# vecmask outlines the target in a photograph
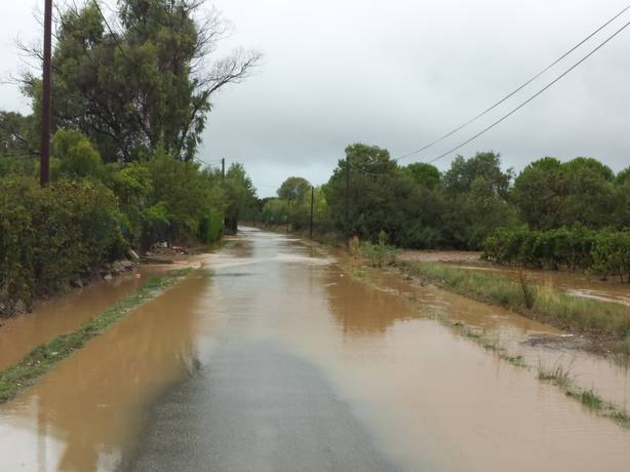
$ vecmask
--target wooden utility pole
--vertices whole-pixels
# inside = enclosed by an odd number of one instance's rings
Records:
[[[49,181],[50,151],[50,131],[51,109],[51,67],[52,45],[52,0],[45,0],[44,25],[43,75],[42,82],[42,114],[41,145],[40,149],[41,153],[40,164],[40,184],[44,186],[48,185]]]
[[[346,169],[346,182],[345,209],[346,231],[346,246],[349,246],[350,230],[350,210],[349,212],[350,204],[350,173],[349,156],[346,156],[345,171]]]
[[[221,163],[222,161],[222,179],[225,180],[225,158],[222,158]]]
[[[311,202],[310,223],[310,238],[312,241],[313,237],[313,230],[314,210],[314,186],[312,186],[311,197]]]

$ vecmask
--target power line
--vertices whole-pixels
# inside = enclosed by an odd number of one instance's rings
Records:
[[[426,162],[429,163],[433,163],[454,152],[473,141],[511,116],[550,88],[589,58],[614,38],[629,26],[630,26],[630,22],[628,22],[619,29],[580,60],[543,88],[506,114],[473,136],[457,146],[438,156]]]
[[[536,74],[514,90],[489,107],[466,122],[437,139],[414,151],[394,159],[396,161],[408,158],[425,150],[441,142],[484,116],[512,97],[551,69],[584,44],[594,36],[605,28],[627,11],[630,9],[630,4],[586,37],[545,68]]]
[[[108,30],[116,43],[117,47],[121,52],[127,62],[131,62],[127,56],[116,34],[111,27],[102,10],[97,0],[93,2],[96,7]]]
[[[369,176],[380,177],[385,175],[387,174],[381,173],[375,173],[367,171],[355,165],[350,162],[348,162],[349,167],[353,169],[354,170]]]

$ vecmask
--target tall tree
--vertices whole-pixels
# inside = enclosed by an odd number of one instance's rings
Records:
[[[256,204],[256,192],[250,178],[241,164],[236,163],[231,165],[226,174],[225,181],[225,194],[226,198],[225,221],[225,226],[227,230],[233,233],[237,232],[239,218],[250,208]]]
[[[282,184],[277,193],[279,198],[293,202],[302,202],[308,194],[310,196],[311,185],[307,180],[301,177],[288,177]]]
[[[558,219],[562,201],[564,181],[562,163],[554,157],[546,157],[530,163],[517,177],[511,192],[511,199],[524,222],[528,224],[530,228],[540,230],[550,230],[559,224]]]
[[[54,97],[53,114],[57,126],[79,130],[94,142],[105,161],[130,161],[141,159],[162,146],[165,152],[182,160],[192,160],[199,145],[214,94],[227,84],[240,82],[248,76],[259,61],[260,54],[255,51],[236,50],[228,56],[216,59],[213,53],[221,40],[229,31],[229,25],[215,9],[204,10],[205,0],[121,0],[115,16],[106,20],[97,0],[88,0],[79,10],[67,8],[61,12],[53,60],[54,76],[53,91]],[[28,90],[38,109],[39,80],[32,74],[24,78]]]

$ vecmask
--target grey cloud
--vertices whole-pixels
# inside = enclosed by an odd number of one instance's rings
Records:
[[[264,64],[255,77],[216,95],[201,156],[206,160],[223,157],[244,162],[263,196],[274,194],[274,188],[290,175],[301,175],[318,184],[326,181],[347,145],[359,141],[386,147],[395,156],[409,152],[460,124],[524,81],[625,6],[622,0],[595,3],[584,0],[513,2],[482,0],[409,1],[323,0],[316,2],[288,0],[219,0],[214,2],[237,27],[224,49],[241,45],[258,49],[265,54]],[[630,98],[626,86],[630,78],[630,63],[626,60],[630,39],[630,28],[552,89],[498,127],[459,151],[466,156],[488,148],[502,153],[505,166],[520,169],[532,160],[550,154],[565,160],[582,154],[597,157],[617,171],[629,165],[630,133]],[[2,65],[6,69],[16,61],[6,49],[17,31],[36,30],[30,15],[32,2],[15,3],[0,19]],[[582,50],[500,110],[506,112],[595,46],[607,34],[601,34]],[[459,143],[503,113],[498,112],[447,141],[407,162],[431,158]],[[0,88],[0,107],[16,106],[15,89]],[[630,11],[610,28],[610,32],[630,19]],[[450,158],[439,161],[439,168],[448,168]]]

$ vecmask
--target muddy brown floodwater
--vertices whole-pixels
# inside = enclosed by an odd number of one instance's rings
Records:
[[[0,470],[115,470],[132,459],[150,431],[152,407],[183,384],[214,371],[213,356],[227,344],[235,352],[243,342],[265,342],[316,370],[363,427],[379,451],[403,470],[465,471],[628,471],[630,462],[630,432],[590,412],[551,385],[538,381],[534,371],[513,367],[433,319],[438,315],[464,321],[499,336],[508,349],[521,352],[531,361],[574,355],[525,345],[520,341],[533,333],[557,333],[552,329],[518,316],[429,287],[417,287],[391,272],[379,275],[378,287],[348,277],[332,256],[283,236],[248,229],[223,249],[207,256],[204,268],[163,295],[141,307],[105,334],[96,338],[17,399],[0,407]],[[582,382],[593,382],[604,396],[621,403],[626,399],[628,372],[585,354],[572,360]],[[213,429],[212,415],[204,428]]]
[[[77,328],[84,322],[98,314],[119,300],[130,294],[145,283],[148,270],[143,270],[136,273],[127,274],[109,281],[98,282],[64,296],[38,303],[32,313],[7,319],[0,319],[0,370],[4,369],[16,362],[38,345],[44,343],[61,334],[71,332]],[[136,274],[140,274],[140,278],[136,278]]]

